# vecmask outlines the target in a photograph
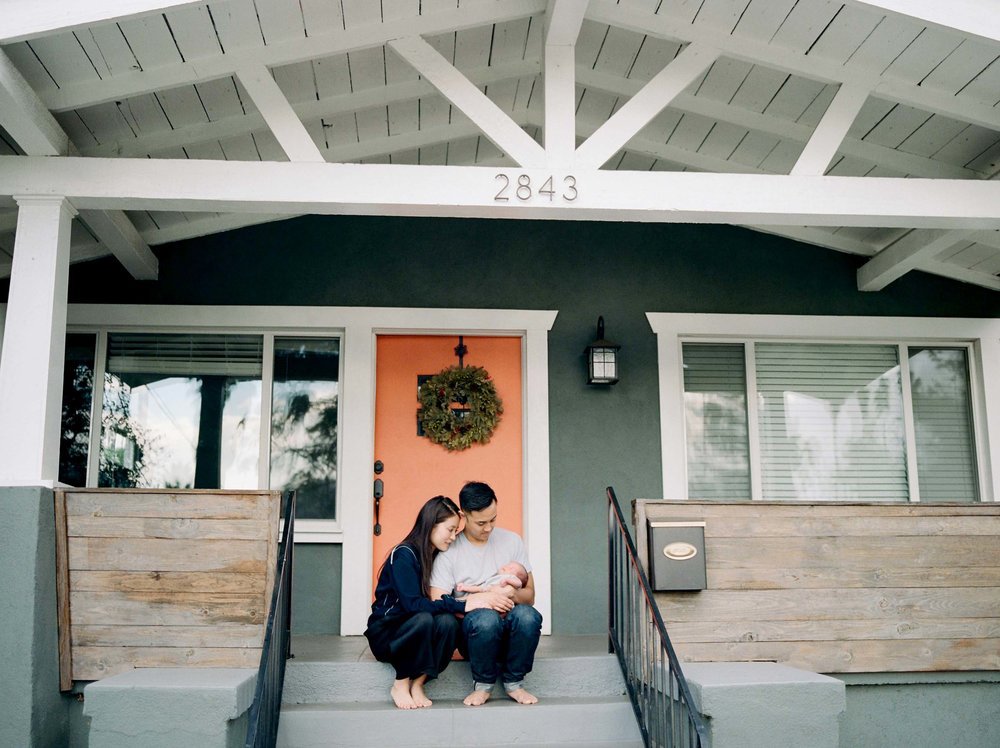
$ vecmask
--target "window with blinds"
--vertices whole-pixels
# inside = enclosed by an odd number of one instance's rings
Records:
[[[767,342],[746,343],[682,343],[688,497],[702,499],[745,499],[827,501],[975,501],[980,499],[970,379],[969,350],[964,347],[907,347],[894,344]],[[747,361],[752,361],[751,376],[747,372]],[[915,476],[907,466],[916,464]]]
[[[684,343],[683,349],[685,422],[688,456],[688,497],[697,499],[740,500],[751,498],[747,420],[745,356],[743,344]]]

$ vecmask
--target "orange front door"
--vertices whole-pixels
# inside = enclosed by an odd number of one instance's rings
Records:
[[[376,576],[388,552],[411,529],[419,509],[427,499],[442,493],[458,502],[459,490],[467,480],[487,481],[494,489],[499,499],[498,526],[520,533],[522,528],[522,388],[521,339],[517,337],[465,337],[464,365],[484,367],[491,375],[503,404],[504,413],[489,443],[458,451],[451,451],[417,434],[418,376],[435,374],[459,363],[454,350],[458,343],[458,336],[412,336],[380,335],[377,339],[375,436],[375,458],[383,464],[383,473],[372,476],[383,481],[383,496],[379,503],[380,534],[373,538],[374,550],[373,569]]]

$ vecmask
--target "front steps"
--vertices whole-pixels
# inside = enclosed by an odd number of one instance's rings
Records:
[[[292,648],[295,658],[288,662],[278,740],[279,748],[309,748],[323,746],[492,746],[515,745],[523,747],[552,745],[611,746],[643,746],[615,656],[606,654],[605,637],[544,637],[525,686],[541,699],[538,705],[519,706],[507,698],[498,684],[489,703],[473,709],[460,703],[472,685],[467,662],[453,662],[441,678],[427,686],[428,696],[435,702],[432,708],[405,711],[394,708],[388,694],[393,675],[390,666],[374,661],[362,637],[295,637]]]

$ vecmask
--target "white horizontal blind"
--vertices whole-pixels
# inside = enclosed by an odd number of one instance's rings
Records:
[[[918,466],[920,501],[977,501],[978,493],[967,352],[964,348],[926,348],[910,347],[908,352]]]
[[[108,337],[108,371],[117,374],[158,374],[167,376],[194,377],[214,375],[259,378],[262,371],[263,342],[262,336],[214,334],[111,333]]]
[[[775,343],[757,343],[755,350],[764,500],[842,500],[879,501],[908,499],[902,400],[897,347],[887,345]]]
[[[751,496],[747,418],[745,358],[743,344],[683,343],[685,423],[688,475],[688,497],[692,499],[749,500]]]

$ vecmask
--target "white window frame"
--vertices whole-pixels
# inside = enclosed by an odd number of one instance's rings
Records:
[[[543,633],[551,633],[551,582],[548,405],[548,335],[558,312],[535,310],[348,307],[178,306],[71,304],[68,309],[68,332],[103,332],[106,347],[106,332],[202,332],[288,336],[309,335],[340,335],[341,395],[336,520],[304,520],[296,523],[296,541],[342,544],[341,633],[346,636],[363,634],[371,603],[373,502],[371,497],[374,459],[375,367],[376,335],[460,334],[520,337],[522,349],[523,534],[536,576],[537,607],[543,616]],[[262,384],[262,407],[270,408],[270,390],[267,382]],[[97,363],[104,369],[99,336]],[[265,372],[274,367],[265,360]]]
[[[901,347],[901,361],[905,362],[905,346],[969,347],[970,386],[980,499],[985,502],[998,501],[1000,482],[1000,358],[1000,319],[940,318],[656,313],[650,311],[646,316],[657,338],[663,494],[665,498],[688,499],[686,439],[684,425],[684,400],[682,346],[683,342],[730,342],[736,344],[771,341],[892,344]],[[760,498],[758,445],[751,434],[751,468],[758,467],[751,475],[754,498]],[[752,347],[747,345],[748,410],[755,390],[751,377],[753,370]],[[917,474],[911,471],[911,487]],[[906,428],[912,432],[911,420]]]

